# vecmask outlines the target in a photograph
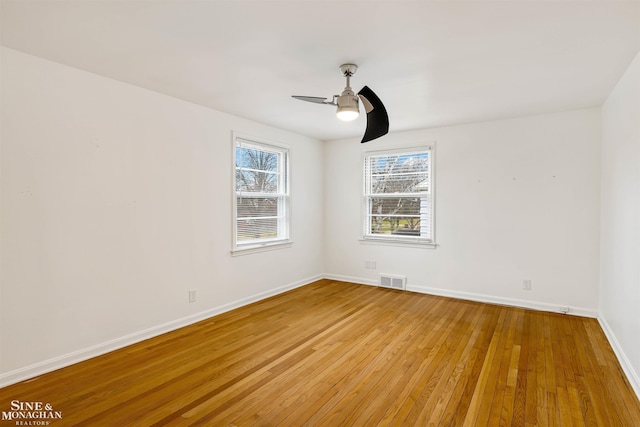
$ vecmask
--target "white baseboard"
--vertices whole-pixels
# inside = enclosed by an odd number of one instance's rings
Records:
[[[359,284],[377,286],[378,284],[377,280],[370,279],[366,279],[359,277],[348,276],[331,274],[325,274],[324,277],[326,279],[345,282]]]
[[[605,318],[599,315],[597,319],[607,338],[628,380],[636,394],[639,400],[640,398],[640,377],[633,367],[626,355],[615,335]]]
[[[247,297],[178,319],[168,322],[102,343],[40,362],[5,373],[0,373],[0,388],[60,369],[127,346],[178,329],[214,316],[287,291],[313,282],[321,279],[325,276],[319,275],[304,279],[276,288]]]
[[[427,294],[454,298],[499,305],[510,306],[548,312],[560,313],[562,305],[554,304],[525,300],[514,299],[483,294],[473,293],[435,288],[419,286],[408,285],[406,290]],[[590,309],[572,306],[568,306],[569,310],[568,314],[593,318],[597,318],[598,314],[597,310]]]
[[[432,295],[454,298],[492,304],[503,305],[536,310],[559,313],[561,305],[499,297],[489,295],[442,289],[422,286],[408,285],[406,290],[414,292]],[[325,274],[324,278],[360,284],[378,286],[377,280],[358,277],[329,274]],[[569,314],[594,318],[598,318],[598,311],[579,307],[569,306]]]

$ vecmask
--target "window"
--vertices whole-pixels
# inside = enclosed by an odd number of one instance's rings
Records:
[[[364,162],[364,239],[374,239],[408,243],[434,244],[433,217],[434,194],[433,187],[433,152],[430,146],[416,149],[365,153]]]
[[[269,246],[288,242],[289,234],[288,149],[236,137],[234,155],[235,171],[234,186],[235,190],[234,211],[234,250],[239,250]]]

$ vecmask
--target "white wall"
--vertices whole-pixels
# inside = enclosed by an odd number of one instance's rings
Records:
[[[4,48],[2,52],[2,161],[2,245],[0,343],[0,382],[9,382],[96,354],[270,294],[317,279],[323,271],[322,234],[322,180],[323,148],[320,142]],[[291,248],[231,258],[231,134],[233,130],[285,143],[291,147],[292,235],[295,242]],[[188,289],[197,289],[198,302],[188,303]]]
[[[598,308],[599,222],[600,112],[598,108],[393,134],[362,145],[355,140],[339,140],[325,143],[325,251],[326,270],[329,276],[364,283],[377,283],[379,273],[407,275],[409,290],[551,310],[557,310],[560,305],[570,306],[571,312],[595,317]],[[365,244],[360,242],[361,232],[362,151],[435,142],[436,146],[436,249],[426,249]],[[522,279],[532,279],[532,291],[522,291]],[[365,260],[376,260],[377,270],[365,269]]]
[[[600,293],[600,319],[638,395],[640,396],[640,213],[640,53],[622,77],[602,108],[602,157],[601,252]]]

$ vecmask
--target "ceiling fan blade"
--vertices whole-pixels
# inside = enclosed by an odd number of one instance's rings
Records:
[[[304,96],[292,96],[293,98],[304,101],[321,104],[332,104],[331,102],[327,102],[327,98],[320,97]]]
[[[364,104],[367,117],[367,123],[366,130],[361,143],[364,143],[380,137],[388,133],[389,121],[387,112],[383,104],[377,95],[368,87],[364,86],[358,93]]]

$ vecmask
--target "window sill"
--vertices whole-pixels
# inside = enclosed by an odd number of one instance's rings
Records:
[[[381,238],[372,238],[368,237],[366,238],[362,238],[358,241],[362,244],[371,245],[381,245],[403,247],[407,247],[427,249],[435,249],[438,245],[433,242],[415,241],[395,239]]]
[[[282,249],[291,247],[293,245],[293,241],[289,240],[271,243],[266,243],[258,245],[253,245],[245,247],[236,248],[231,251],[231,256],[239,256],[246,255],[268,251]]]

